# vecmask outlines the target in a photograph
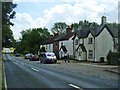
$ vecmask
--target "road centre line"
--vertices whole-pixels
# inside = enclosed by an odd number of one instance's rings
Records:
[[[24,65],[24,63],[20,63],[23,65]]]
[[[39,71],[39,70],[32,67],[31,68],[31,69],[37,72]]]
[[[15,61],[14,64],[17,64]]]
[[[85,90],[75,85],[71,84],[68,85],[76,89],[83,90]]]

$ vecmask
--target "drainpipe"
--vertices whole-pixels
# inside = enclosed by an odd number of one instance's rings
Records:
[[[73,57],[75,60],[75,49],[74,42],[74,38],[73,40]]]

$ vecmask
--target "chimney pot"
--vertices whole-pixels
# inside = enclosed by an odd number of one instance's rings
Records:
[[[107,18],[104,16],[102,16],[101,21],[101,25],[102,25],[106,24]]]

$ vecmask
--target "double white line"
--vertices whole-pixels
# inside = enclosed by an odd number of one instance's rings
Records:
[[[37,72],[39,72],[39,70],[35,68],[32,67],[31,69]]]

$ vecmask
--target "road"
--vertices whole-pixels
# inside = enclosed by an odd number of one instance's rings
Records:
[[[34,63],[31,61],[27,60],[19,59],[11,55],[7,54],[2,56],[4,57],[4,67],[5,71],[6,83],[7,88],[35,88],[33,89],[42,88],[54,88],[52,89],[62,88],[70,90],[76,90],[80,89],[89,90],[91,88],[103,88],[111,90],[114,88],[114,90],[118,88],[118,80],[108,79],[101,78],[93,75],[85,74],[81,72],[77,73],[75,73],[66,69],[62,69],[53,67],[51,67],[47,64]]]

